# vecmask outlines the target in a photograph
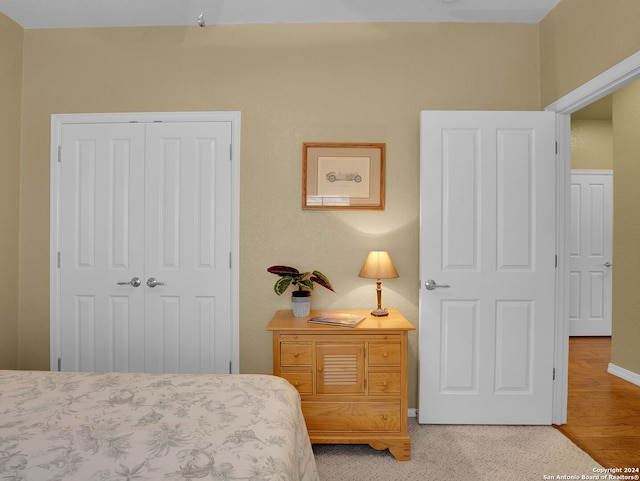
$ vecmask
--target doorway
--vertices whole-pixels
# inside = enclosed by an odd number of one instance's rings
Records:
[[[640,52],[638,52],[546,107],[545,110],[555,112],[558,116],[557,126],[559,143],[558,148],[559,161],[558,180],[558,298],[558,319],[569,319],[569,263],[570,241],[569,224],[570,207],[569,203],[571,146],[570,142],[571,128],[571,114],[599,100],[640,77]],[[556,334],[556,386],[554,392],[554,424],[566,424],[568,366],[569,322],[559,322]]]

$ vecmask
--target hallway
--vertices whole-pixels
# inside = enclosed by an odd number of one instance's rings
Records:
[[[604,467],[611,468],[640,468],[640,387],[607,373],[608,365],[610,361],[611,341],[610,337],[571,337],[570,341],[569,356],[569,382],[567,424],[555,427]],[[635,475],[640,474],[636,471],[628,474]]]

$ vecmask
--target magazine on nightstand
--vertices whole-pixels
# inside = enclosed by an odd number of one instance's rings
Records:
[[[366,318],[366,316],[362,315],[343,313],[321,313],[308,320],[309,323],[332,325],[350,327],[354,327]]]

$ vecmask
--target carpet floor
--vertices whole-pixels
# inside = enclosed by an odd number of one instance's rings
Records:
[[[320,481],[363,481],[367,480],[386,481],[414,481],[439,480],[459,481],[512,480],[523,481],[573,479],[597,479],[599,464],[562,434],[551,426],[476,426],[454,425],[418,425],[416,418],[409,418],[409,430],[412,444],[411,461],[397,462],[388,450],[378,451],[366,445],[313,445]]]

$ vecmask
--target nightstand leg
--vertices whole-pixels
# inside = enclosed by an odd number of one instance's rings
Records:
[[[397,461],[409,461],[411,457],[411,446],[410,439],[403,439],[399,440],[381,440],[368,443],[373,449],[380,450],[388,449]]]

